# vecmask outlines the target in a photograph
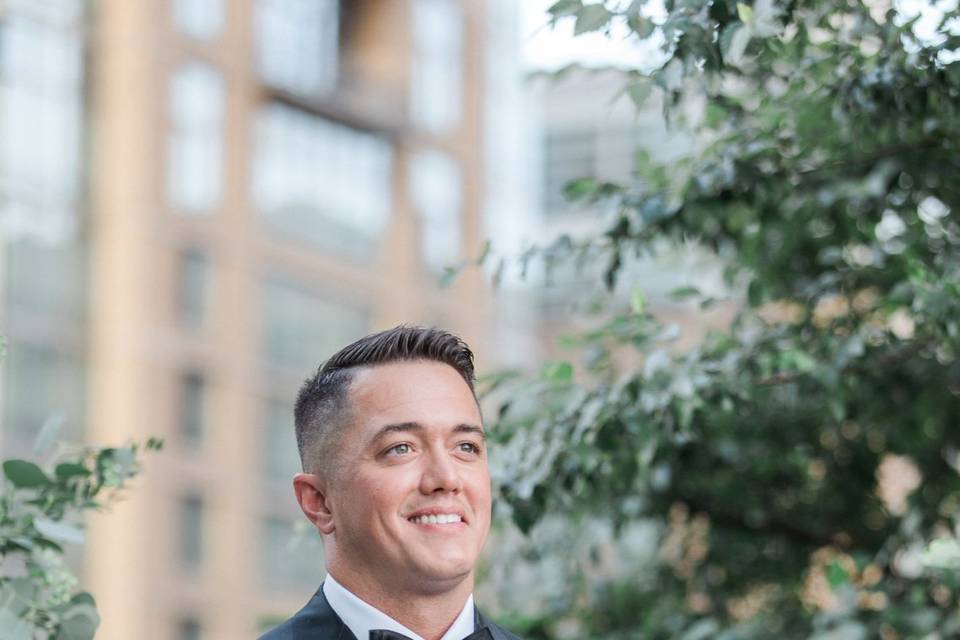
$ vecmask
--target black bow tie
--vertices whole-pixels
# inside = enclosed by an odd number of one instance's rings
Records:
[[[411,640],[408,636],[389,630],[371,630],[369,634],[369,640]],[[463,639],[464,640],[493,640],[493,637],[487,627],[483,627]]]

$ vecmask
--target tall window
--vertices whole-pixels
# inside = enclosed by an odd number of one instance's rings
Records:
[[[177,636],[177,640],[201,640],[201,626],[199,621],[194,618],[187,618],[180,621],[178,625]]]
[[[85,374],[81,357],[50,345],[31,344],[27,341],[11,341],[0,365],[3,370],[4,385],[3,418],[4,447],[9,451],[28,452],[44,422],[58,414],[66,419],[61,436],[66,440],[74,440],[78,438],[85,408]]]
[[[170,129],[167,159],[167,192],[170,203],[179,210],[192,213],[206,213],[217,205],[221,195],[223,168],[222,130],[224,109],[224,86],[220,74],[208,64],[190,61],[175,71],[170,80],[169,104],[170,114]]]
[[[0,230],[12,236],[30,235],[56,240],[71,236],[76,228],[76,210],[80,193],[80,156],[82,113],[82,67],[81,4],[77,0],[58,3],[9,2],[0,24]]]
[[[462,77],[463,57],[463,19],[459,6],[451,0],[418,0],[411,3],[413,48],[412,55],[410,106],[412,119],[418,126],[433,131],[442,131],[452,128],[459,122],[461,111],[463,83]]]
[[[366,311],[319,296],[282,279],[270,279],[265,282],[262,292],[262,318],[264,358],[270,364],[303,372],[313,369],[343,345],[364,335],[369,325],[369,318]]]
[[[258,212],[273,229],[292,238],[312,243],[327,250],[367,257],[373,251],[389,216],[391,184],[392,152],[390,144],[380,137],[313,116],[297,109],[278,104],[271,104],[262,109],[257,119],[253,165],[253,198]]]
[[[422,255],[425,264],[433,271],[440,271],[445,267],[453,265],[460,257],[461,180],[459,167],[451,157],[436,151],[423,151],[412,156],[410,175],[413,204],[420,218]]]
[[[222,29],[224,18],[224,7],[223,0],[174,0],[171,7],[174,24],[179,32],[199,40],[209,40],[218,36]]]
[[[199,571],[203,553],[203,502],[197,495],[189,495],[181,499],[179,506],[179,556],[181,564],[184,568],[192,572]]]
[[[199,328],[203,323],[207,314],[208,294],[210,271],[210,264],[205,254],[196,250],[189,250],[180,255],[177,312],[179,322],[184,326],[190,328]]]
[[[258,69],[265,83],[297,94],[314,95],[334,88],[337,80],[339,25],[339,2],[335,0],[257,0],[255,22]]]
[[[548,132],[544,139],[544,182],[545,210],[548,215],[569,209],[569,203],[563,192],[566,184],[574,180],[596,176],[597,170],[596,133],[592,130],[568,130]]]
[[[264,412],[264,437],[262,450],[264,458],[263,462],[265,475],[268,480],[281,484],[287,485],[295,473],[301,471],[301,466],[296,444],[294,425],[293,407],[286,403],[271,399],[266,405]]]
[[[201,446],[204,437],[205,391],[206,386],[203,378],[198,372],[190,372],[183,375],[180,380],[180,409],[179,432],[185,446],[189,448],[197,448]]]
[[[322,548],[313,532],[308,536],[302,533],[298,535],[293,524],[295,520],[278,517],[268,517],[263,520],[261,526],[260,568],[263,582],[269,586],[292,586],[313,585],[321,581],[323,573],[321,568],[323,564]]]

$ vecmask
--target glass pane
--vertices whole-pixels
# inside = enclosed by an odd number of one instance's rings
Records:
[[[174,0],[172,7],[173,21],[177,29],[186,35],[203,40],[212,39],[220,33],[223,25],[224,13],[223,0]]]
[[[411,75],[411,116],[417,125],[430,130],[439,131],[451,128],[459,122],[461,109],[463,50],[463,19],[458,5],[450,0],[418,0],[411,5],[413,49]]]
[[[172,205],[186,212],[206,212],[216,206],[221,195],[223,164],[222,131],[224,104],[224,89],[222,77],[213,67],[204,63],[190,61],[171,75],[169,100],[170,126],[167,160],[167,194]]]
[[[322,119],[285,105],[273,104],[264,108],[257,117],[253,164],[253,198],[258,211],[273,229],[292,238],[313,243],[324,249],[366,257],[373,252],[389,216],[391,197],[392,148],[387,141],[377,136]]]
[[[293,407],[285,403],[277,401],[269,401],[265,408],[263,453],[264,457],[263,464],[264,471],[268,480],[281,484],[290,484],[293,475],[301,471],[301,464],[297,448],[294,424]]]
[[[179,517],[180,530],[179,534],[180,546],[180,558],[181,564],[184,568],[194,571],[198,570],[202,560],[203,544],[203,505],[201,499],[196,496],[187,496],[181,500],[179,508],[180,512]]]
[[[323,559],[322,548],[316,533],[306,528],[299,530],[294,523],[299,521],[276,517],[268,517],[262,521],[260,562],[262,579],[267,585],[279,586],[316,585],[323,579]]]
[[[199,621],[192,619],[187,619],[179,622],[177,636],[178,640],[200,640],[201,636],[201,627]]]
[[[3,246],[5,275],[4,308],[15,313],[41,314],[81,327],[84,321],[86,292],[85,285],[85,274],[86,262],[84,252],[78,247],[71,244],[59,244],[40,243],[27,238],[9,243]]]
[[[66,442],[78,442],[82,439],[85,407],[85,381],[83,364],[79,356],[72,356],[51,346],[10,340],[2,363],[4,386],[3,411],[3,448],[8,453],[29,451],[43,424],[53,416],[62,416],[65,422],[60,437]]]
[[[421,219],[421,242],[424,262],[432,270],[439,271],[457,262],[460,256],[460,229],[461,181],[459,166],[450,156],[436,151],[423,151],[412,156],[410,170],[411,196],[414,207]]]
[[[181,257],[179,280],[178,313],[180,322],[187,327],[196,328],[202,325],[206,317],[210,271],[209,261],[204,254],[198,251],[187,251]]]
[[[592,130],[580,131],[550,132],[544,138],[544,183],[546,212],[550,214],[567,209],[569,204],[564,194],[564,186],[571,181],[596,175],[596,134]]]
[[[193,372],[182,375],[180,383],[180,433],[185,445],[190,448],[198,448],[202,443],[204,436],[204,421],[205,387],[204,380],[200,374]]]
[[[80,193],[79,167],[82,118],[82,40],[79,26],[69,21],[70,9],[64,13],[51,7],[49,11],[40,6],[11,8],[0,23],[0,229],[13,237],[28,235],[58,241],[73,234],[76,229],[77,206]]]
[[[262,320],[265,360],[274,365],[290,368],[304,374],[317,366],[341,347],[366,334],[369,326],[369,316],[365,310],[345,305],[309,292],[287,281],[272,279],[265,283],[262,294]]]
[[[339,24],[339,4],[337,0],[258,0],[256,7],[256,27],[257,61],[260,74],[267,84],[296,93],[315,94],[334,88],[337,80]]]

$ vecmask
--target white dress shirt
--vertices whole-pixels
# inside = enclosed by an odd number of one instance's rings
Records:
[[[370,630],[384,629],[403,634],[414,640],[423,640],[422,637],[358,597],[341,585],[328,573],[323,584],[323,592],[330,606],[358,640],[368,640]],[[440,640],[461,640],[475,631],[474,618],[474,603],[472,593],[468,598],[463,609]]]

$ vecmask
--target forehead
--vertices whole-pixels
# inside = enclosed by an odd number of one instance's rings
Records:
[[[413,361],[386,364],[360,369],[354,377],[349,389],[349,401],[356,425],[362,429],[372,429],[387,423],[417,422],[429,427],[448,427],[464,423],[480,424],[480,414],[474,395],[460,374],[452,366],[432,361]]]

